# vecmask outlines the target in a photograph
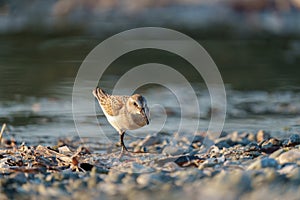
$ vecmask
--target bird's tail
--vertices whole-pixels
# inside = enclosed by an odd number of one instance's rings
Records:
[[[93,91],[93,95],[98,99],[100,99],[104,97],[107,97],[108,95],[105,91],[98,87],[96,87]]]

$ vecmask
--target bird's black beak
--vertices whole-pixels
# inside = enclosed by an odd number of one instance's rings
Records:
[[[148,124],[149,126],[149,121],[148,117],[145,112],[145,109],[143,108],[142,107],[141,112],[142,116],[145,118],[147,126]]]

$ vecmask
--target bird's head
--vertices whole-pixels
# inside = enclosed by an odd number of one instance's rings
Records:
[[[129,112],[133,114],[138,114],[142,115],[145,119],[147,124],[149,124],[149,110],[147,106],[147,102],[145,98],[142,96],[138,94],[131,95],[127,102],[128,113]]]

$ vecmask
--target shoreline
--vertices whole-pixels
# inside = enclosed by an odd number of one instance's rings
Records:
[[[130,199],[134,198],[153,199],[153,197],[160,199],[188,197],[192,199],[206,198],[223,199],[252,199],[263,198],[267,199],[278,198],[292,198],[299,196],[300,182],[300,134],[292,134],[288,137],[281,139],[274,138],[271,133],[262,130],[255,133],[224,133],[220,138],[211,141],[213,145],[208,149],[203,149],[202,144],[204,133],[197,135],[191,144],[186,137],[159,135],[150,135],[145,138],[130,142],[128,146],[130,150],[136,152],[118,159],[120,147],[115,146],[105,147],[107,152],[103,154],[103,147],[99,148],[91,141],[80,142],[76,139],[65,138],[57,141],[57,145],[49,147],[41,145],[29,146],[15,142],[4,137],[0,149],[0,171],[1,199],[20,198],[24,199],[35,198],[55,198],[62,199],[66,198],[79,199],[85,198],[94,199],[101,198],[108,199],[121,197]]]

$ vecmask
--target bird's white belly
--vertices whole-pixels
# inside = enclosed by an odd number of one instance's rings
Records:
[[[142,127],[135,122],[134,122],[130,116],[119,115],[117,116],[109,116],[108,114],[107,118],[111,125],[118,130],[123,131],[129,130],[133,130]]]

